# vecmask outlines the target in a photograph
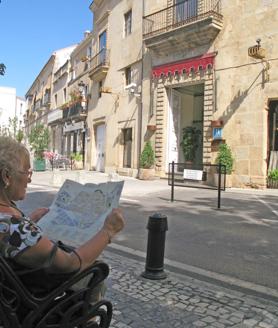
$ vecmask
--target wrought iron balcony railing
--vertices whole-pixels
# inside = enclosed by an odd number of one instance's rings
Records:
[[[152,37],[156,35],[170,31],[172,29],[179,27],[210,17],[220,21],[222,20],[221,9],[221,0],[186,0],[184,1],[144,17],[143,22],[143,37],[145,38]]]
[[[82,105],[81,101],[73,104],[69,105],[69,107],[65,109],[63,109],[63,119],[67,119],[75,117],[82,117],[87,115],[87,104],[83,105]]]
[[[104,48],[100,51],[100,52],[93,57],[91,58],[90,63],[90,71],[95,70],[100,67],[103,66],[109,66],[109,55],[110,51],[108,49]]]

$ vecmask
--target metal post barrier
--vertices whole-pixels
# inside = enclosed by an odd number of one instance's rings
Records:
[[[172,161],[171,166],[171,202],[175,201],[174,200],[174,167],[175,163],[176,162]]]
[[[221,205],[221,176],[222,166],[219,162],[218,169],[218,204],[217,208],[220,209]]]
[[[149,232],[148,233],[147,251],[146,260],[145,270],[141,275],[145,278],[155,280],[164,279],[168,276],[164,271],[164,260],[165,242],[166,232],[168,229],[167,216],[160,213],[156,213],[149,217],[147,228]]]

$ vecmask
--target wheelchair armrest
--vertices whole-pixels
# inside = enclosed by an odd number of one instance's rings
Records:
[[[47,300],[45,299],[53,299],[59,296],[68,290],[70,290],[72,286],[82,279],[90,275],[92,276],[89,281],[87,288],[92,289],[105,279],[108,276],[109,272],[109,266],[105,263],[101,261],[97,261],[84,270],[78,273],[71,277],[57,288],[52,291],[47,295],[41,298],[45,301]],[[41,297],[37,297],[35,298],[39,298]]]

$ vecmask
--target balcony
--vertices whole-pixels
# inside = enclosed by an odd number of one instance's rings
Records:
[[[48,114],[48,124],[54,123],[62,119],[63,117],[63,113],[61,109],[57,109],[50,111]]]
[[[210,44],[216,37],[223,27],[223,17],[221,13],[221,0],[187,0],[185,1],[171,6],[147,16],[143,17],[143,38],[147,47],[160,54],[166,54],[173,51],[173,47],[177,51],[183,51],[187,48],[196,48],[196,47]]]
[[[38,99],[35,103],[32,110],[34,112],[40,110],[42,106],[42,100],[40,99]]]
[[[49,93],[45,93],[43,98],[42,107],[49,107],[51,102],[50,93],[49,91]]]
[[[64,109],[63,110],[63,114],[62,118],[65,120],[72,119],[74,119],[78,121],[83,120],[85,120],[87,116],[87,104],[83,106],[81,101],[78,102],[68,105],[70,106]]]
[[[91,58],[90,63],[89,75],[90,79],[97,81],[99,81],[103,79],[106,75],[108,71],[109,67],[109,55],[110,53],[108,49],[104,48],[98,53],[98,54]]]

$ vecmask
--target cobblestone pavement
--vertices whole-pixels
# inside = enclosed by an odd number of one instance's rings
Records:
[[[200,327],[223,328],[229,327],[240,328],[278,328],[278,303],[276,303],[235,291],[169,272],[167,278],[163,280],[151,280],[142,278],[141,274],[144,270],[144,263],[139,261],[116,254],[110,251],[105,251],[102,258],[109,265],[111,270],[108,280],[108,290],[105,298],[112,300],[114,310],[111,328],[175,328]]]

